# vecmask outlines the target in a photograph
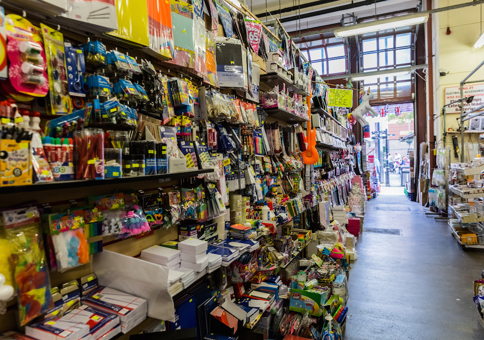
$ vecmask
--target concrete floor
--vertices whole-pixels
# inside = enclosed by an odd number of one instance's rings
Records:
[[[480,277],[481,272],[484,268],[484,251],[474,250],[464,251],[453,238],[446,223],[435,222],[433,218],[427,218],[420,204],[410,201],[404,196],[381,196],[369,202],[364,225],[367,227],[401,229],[403,235],[396,235],[367,232],[361,233],[357,244],[358,260],[352,264],[349,279],[349,288],[348,315],[345,340],[436,339],[442,340],[449,339],[484,339],[484,330],[477,321],[477,311],[472,301],[473,293],[473,280]]]

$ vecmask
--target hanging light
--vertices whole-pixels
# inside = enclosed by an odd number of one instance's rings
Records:
[[[428,20],[428,13],[418,13],[414,14],[407,15],[380,20],[342,27],[334,30],[335,37],[345,37],[358,35],[375,32],[383,30],[392,29],[409,26],[416,25],[424,23]]]

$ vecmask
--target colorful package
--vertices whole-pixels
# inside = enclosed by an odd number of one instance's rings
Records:
[[[148,19],[148,7],[146,1],[132,1],[116,0],[117,19],[118,29],[107,34],[144,46],[149,46],[149,33],[148,28],[149,24]]]
[[[64,41],[62,33],[50,28],[42,23],[41,25],[42,35],[44,40],[46,52],[48,76],[49,78],[49,86],[51,114],[66,114],[72,112],[71,102],[68,91],[69,87],[68,88],[66,65]]]
[[[20,209],[3,211],[3,219],[12,255],[12,265],[14,269],[14,275],[17,291],[20,325],[22,326],[46,312],[49,308],[53,307],[49,277],[43,245],[42,239],[42,235],[39,229],[40,216],[38,210],[34,207]]]
[[[148,9],[149,31],[149,48],[158,54],[168,59],[173,59],[175,54],[172,27],[172,19],[170,5],[169,1],[148,0]]]
[[[194,38],[193,6],[191,4],[178,0],[171,0],[172,23],[175,48],[175,57],[172,63],[185,67],[194,68],[195,51]]]
[[[217,74],[216,53],[216,45],[210,34],[207,34],[206,39],[206,73],[204,76],[205,81],[211,84],[212,86],[219,87]]]
[[[44,97],[47,93],[49,89],[49,81],[47,80],[45,52],[40,33],[36,27],[23,17],[16,15],[7,15],[7,26],[6,24],[8,39],[7,52],[9,63],[9,76],[10,82],[14,89],[20,93],[35,97]]]

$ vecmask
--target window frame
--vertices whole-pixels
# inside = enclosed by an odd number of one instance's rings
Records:
[[[348,52],[347,45],[344,40],[344,39],[340,42],[327,43],[328,38],[324,38],[320,36],[321,37],[308,40],[302,37],[302,41],[298,43],[300,48],[301,52],[306,52],[307,54],[308,61],[313,65],[320,62],[323,63],[323,71],[327,71],[319,75],[323,77],[326,76],[343,75],[347,74],[348,69],[349,65],[348,58]],[[342,60],[345,60],[345,72],[329,73],[329,61]],[[344,55],[337,57],[328,58],[327,48],[333,47],[336,46],[343,46],[344,50]],[[310,50],[323,50],[325,58],[317,59],[311,59]],[[308,46],[308,43],[316,42],[321,40],[321,44],[316,46]]]
[[[416,27],[412,26],[406,29],[399,28],[391,30],[393,32],[375,32],[368,36],[358,35],[358,42],[360,50],[359,69],[361,73],[392,69],[396,69],[415,65],[415,39]],[[388,77],[376,78],[378,79],[376,83],[369,83],[363,82],[365,88],[368,87],[377,88],[377,93],[374,100],[371,102],[386,102],[407,101],[412,100],[412,95],[414,92],[414,76],[411,75],[410,79],[398,80],[397,77],[390,77],[394,79],[387,81],[380,81]],[[397,64],[397,50],[407,50],[410,49],[410,61],[407,63],[403,63]],[[381,52],[393,52],[393,62],[389,65],[380,66],[380,56],[379,58]],[[397,94],[398,84],[410,82],[410,96],[400,97]],[[364,55],[376,54],[377,66],[375,67],[364,68]],[[410,34],[410,44],[404,46],[396,47],[397,36],[402,34]],[[363,49],[363,42],[373,39],[376,39],[376,50],[364,52]],[[393,37],[393,48],[380,48],[380,38],[386,38],[388,37]],[[385,98],[381,98],[381,90],[382,84],[385,88],[389,85],[393,85],[393,96],[388,96],[388,91],[385,91]]]

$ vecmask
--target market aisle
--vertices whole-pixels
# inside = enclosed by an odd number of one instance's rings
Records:
[[[484,339],[484,331],[477,321],[477,311],[472,302],[473,292],[472,283],[475,278],[479,278],[484,266],[484,252],[471,250],[464,252],[451,235],[446,223],[436,222],[431,218],[426,217],[422,207],[417,203],[411,202],[404,196],[381,196],[369,202],[364,224],[365,228],[375,228],[401,229],[402,235],[387,234],[367,231],[360,235],[357,246],[358,260],[352,264],[349,279],[349,315],[347,323],[345,340],[436,339]]]

